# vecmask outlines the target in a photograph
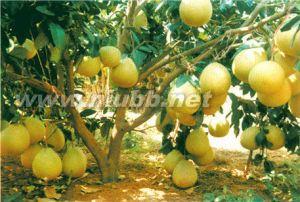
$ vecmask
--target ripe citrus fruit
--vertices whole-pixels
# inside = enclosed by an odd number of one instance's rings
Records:
[[[233,74],[240,80],[247,83],[250,70],[257,64],[259,63],[267,60],[267,56],[265,50],[262,48],[249,48],[251,49],[246,49],[242,51],[236,55],[233,61],[232,68]]]
[[[22,154],[30,145],[30,136],[27,130],[23,125],[19,124],[10,124],[7,128],[2,131],[1,132],[1,155],[14,156],[16,156]]]
[[[285,136],[281,129],[273,125],[270,125],[265,128],[268,130],[268,134],[267,132],[266,137],[267,141],[271,143],[273,145],[268,147],[271,150],[275,150],[279,149],[285,145]]]
[[[143,10],[142,11],[141,9],[135,17],[133,22],[133,26],[137,29],[139,30],[142,27],[147,27],[148,24],[147,17],[144,12]]]
[[[191,161],[183,160],[181,160],[176,166],[174,170],[172,175],[172,179],[174,183],[177,187],[183,188],[187,188],[192,186],[197,182],[198,178],[198,174],[195,167]]]
[[[196,120],[192,115],[183,113],[177,112],[171,108],[168,107],[167,110],[168,115],[174,120],[174,123],[178,118],[179,123],[183,125],[190,126],[194,126],[196,124]]]
[[[292,29],[283,32],[279,30],[278,31],[274,37],[276,46],[283,52],[286,54],[293,56],[300,56],[300,34],[299,30],[298,33],[297,31],[297,27],[293,27]],[[296,35],[296,31],[297,33]]]
[[[111,70],[111,78],[114,83],[118,86],[124,88],[128,88],[132,87],[137,83],[138,79],[138,71],[135,64],[134,63],[131,58],[127,58],[120,61],[122,62],[117,66]]]
[[[226,100],[227,96],[227,93],[223,93],[225,94],[217,95],[218,96],[212,95],[211,97],[209,96],[206,98],[204,95],[203,104],[203,108],[211,107],[214,108],[218,108],[224,104]]]
[[[195,87],[188,81],[185,82],[185,83],[180,86],[176,86],[176,85],[171,89],[168,95],[168,106],[170,107],[177,112],[183,113],[186,114],[192,114],[196,112],[199,108],[201,104],[201,97],[199,93]]]
[[[52,145],[55,151],[59,151],[64,147],[65,143],[65,138],[63,133],[60,128],[59,128],[54,124],[48,124],[46,128],[46,140],[47,144]]]
[[[21,154],[21,164],[26,168],[31,169],[32,167],[32,163],[34,158],[37,154],[39,151],[43,149],[41,145],[37,144],[34,144],[32,145]]]
[[[101,48],[100,49],[100,56],[101,60],[104,65],[105,66],[110,67],[114,67],[120,64],[121,57],[121,53],[118,48],[111,46],[105,46]]]
[[[212,6],[210,0],[182,0],[179,7],[179,11],[180,17],[184,23],[190,26],[198,27],[203,25],[209,22],[212,16],[212,11],[213,13]]]
[[[274,54],[274,61],[278,63],[283,69],[285,73],[285,76],[288,76],[296,72],[296,69],[293,67],[295,67],[297,62],[297,58],[292,56],[290,56],[282,52],[278,51]]]
[[[207,136],[203,129],[201,128],[199,128],[194,130],[187,136],[186,140],[185,145],[186,150],[191,154],[195,155],[196,156],[202,156],[207,152],[210,147],[209,141]]]
[[[285,75],[284,71],[280,65],[275,62],[271,61],[265,61],[255,65],[255,67],[251,69],[249,76],[249,83],[252,89],[256,91],[261,93],[270,94],[274,93],[280,89],[284,82],[285,76]]]
[[[300,94],[300,72],[297,72],[293,74],[288,77],[288,80],[290,84],[292,92],[292,96],[294,96]]]
[[[33,58],[37,53],[37,52],[34,42],[28,39],[26,39],[22,46],[26,49],[26,58],[29,59]]]
[[[227,135],[229,131],[230,127],[229,122],[224,118],[212,118],[208,126],[209,132],[212,136],[217,137],[223,137]]]
[[[300,118],[300,93],[299,95],[293,96],[289,102],[289,108],[291,112],[295,117]]]
[[[89,56],[85,56],[82,60],[78,67],[77,72],[78,73],[84,76],[88,77],[92,77],[98,74],[98,73],[103,66],[102,61],[101,63],[100,57],[95,57],[93,58]]]
[[[252,127],[250,127],[243,131],[240,138],[240,142],[243,147],[249,150],[254,150],[258,148],[258,146],[256,142],[256,136],[260,131],[260,129],[258,127],[254,126]]]
[[[79,148],[70,146],[69,148],[68,146],[67,152],[64,154],[62,162],[64,174],[70,177],[81,177],[85,173],[87,165],[87,158],[83,151]]]
[[[213,149],[210,146],[210,148],[204,155],[200,157],[196,156],[192,156],[194,157],[192,158],[195,163],[200,166],[208,165],[209,164],[213,162],[215,157],[215,153]]]
[[[227,69],[221,64],[214,62],[216,63],[212,63],[205,67],[200,76],[200,86],[201,90],[204,94],[209,92],[213,95],[219,95],[224,94],[229,90],[231,83],[231,78],[229,73]]]
[[[28,131],[30,135],[30,143],[33,144],[37,143],[37,142],[41,141],[46,134],[46,129],[43,122],[40,120],[36,118],[32,117],[26,117],[23,122]]]
[[[53,149],[49,148],[44,148],[38,152],[34,158],[32,164],[32,170],[34,175],[38,178],[44,179],[47,180],[52,180],[56,178],[61,174],[62,170],[62,162],[60,158],[56,152]]]
[[[277,107],[281,106],[285,104],[290,100],[292,91],[289,83],[287,79],[286,78],[283,84],[277,92],[270,94],[259,93],[258,91],[257,96],[258,100],[264,105],[270,107]]]
[[[171,118],[168,114],[165,114],[165,116],[163,120],[161,120],[161,113],[159,113],[158,117],[157,115],[156,123],[156,127],[158,131],[162,132],[164,127],[167,125],[174,125],[174,124]]]
[[[180,161],[184,159],[184,157],[179,151],[174,149],[175,150],[173,150],[166,155],[163,166],[167,172],[171,174],[176,166],[179,162]]]

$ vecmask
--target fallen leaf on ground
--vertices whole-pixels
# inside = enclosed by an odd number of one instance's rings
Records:
[[[91,187],[85,186],[81,186],[81,191],[84,193],[93,193],[97,192],[101,190],[101,188],[97,187]]]
[[[45,187],[44,190],[45,196],[50,199],[57,199],[61,198],[61,194],[57,193],[55,188],[53,187]]]

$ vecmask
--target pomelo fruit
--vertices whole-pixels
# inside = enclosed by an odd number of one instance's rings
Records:
[[[180,161],[184,159],[185,159],[183,155],[177,150],[173,149],[175,150],[173,150],[166,155],[163,166],[167,172],[171,174],[176,166],[179,162]]]
[[[219,106],[211,106],[207,107],[203,107],[202,110],[205,115],[212,115],[219,111],[221,107]]]
[[[165,114],[165,116],[163,120],[161,120],[161,113],[159,113],[156,120],[156,127],[158,131],[162,132],[164,127],[167,125],[174,125],[174,123],[170,116],[167,114]]]
[[[183,113],[177,112],[171,108],[168,107],[167,110],[168,115],[172,118],[174,122],[178,119],[179,123],[183,125],[190,126],[194,126],[196,124],[196,120],[192,115]]]
[[[88,77],[92,77],[97,75],[100,70],[103,66],[102,61],[101,63],[100,57],[95,57],[93,58],[89,56],[84,56],[80,64],[78,66],[77,73],[79,73],[81,75]]]
[[[37,50],[35,46],[34,42],[29,39],[26,39],[22,46],[22,47],[26,49],[26,58],[29,59],[33,58],[37,53]]]
[[[224,118],[212,118],[208,126],[209,132],[212,136],[217,137],[223,137],[227,135],[229,131],[230,127],[229,122]]]
[[[288,77],[288,80],[290,84],[292,92],[292,96],[294,96],[300,94],[300,72],[297,72],[293,74]]]
[[[274,55],[274,61],[278,63],[283,69],[285,73],[285,76],[288,76],[292,74],[296,73],[296,71],[295,67],[297,62],[297,58],[292,56],[290,56],[280,51],[277,51]]]
[[[273,125],[270,125],[265,128],[268,130],[268,134],[267,132],[266,137],[267,141],[271,143],[273,145],[268,147],[268,149],[272,150],[276,150],[279,149],[285,145],[285,136],[281,129]]]
[[[192,156],[194,157],[192,158],[195,163],[200,166],[208,165],[209,164],[213,162],[215,157],[215,153],[213,149],[210,146],[210,148],[204,155],[200,157],[196,156]]]
[[[239,80],[247,83],[250,70],[257,64],[259,63],[267,60],[267,55],[264,49],[262,48],[249,48],[251,49],[246,49],[241,51],[241,52],[236,55],[233,61],[232,68],[233,73]]]
[[[53,146],[53,147],[55,151],[59,151],[64,147],[65,143],[65,138],[63,133],[60,128],[59,128],[54,124],[47,124],[46,131],[46,141],[49,145]]]
[[[133,25],[136,29],[140,30],[141,27],[147,27],[148,24],[147,17],[143,10],[142,11],[141,9],[135,17],[133,21]]]
[[[300,93],[299,95],[293,96],[289,102],[289,108],[291,112],[295,117],[300,118]]]
[[[121,60],[121,63],[110,71],[111,73],[111,78],[114,84],[115,84],[120,87],[124,88],[128,88],[132,87],[137,83],[139,74],[135,64],[132,59],[128,58]]]
[[[219,95],[215,96],[213,95],[206,98],[204,95],[204,100],[205,100],[207,101],[203,101],[203,108],[211,107],[214,108],[218,108],[224,104],[226,100],[227,96],[227,93],[226,93]]]
[[[281,106],[285,104],[290,100],[292,91],[289,83],[287,79],[286,78],[283,84],[277,92],[270,94],[259,93],[258,91],[257,96],[258,100],[264,105],[270,107],[277,107]]]
[[[43,122],[40,120],[36,118],[32,117],[26,117],[23,122],[28,131],[30,135],[30,143],[33,144],[34,144],[40,141],[45,137],[46,133],[46,129]]]
[[[299,30],[297,33],[297,27],[293,27],[292,29],[285,31],[278,30],[275,34],[274,37],[276,46],[283,52],[286,54],[297,57],[298,56],[300,56],[300,34]]]
[[[87,158],[83,151],[78,147],[75,147],[71,146],[67,148],[67,152],[64,154],[62,162],[63,169],[63,173],[68,176],[70,177],[74,177],[74,178],[83,176],[84,172],[85,173],[87,165]]]
[[[196,183],[198,179],[198,175],[197,171],[195,167],[191,161],[183,160],[181,160],[176,166],[174,169],[172,176],[172,179],[175,185],[180,188],[187,188],[192,186]]]
[[[203,25],[209,22],[212,16],[213,9],[210,0],[182,0],[179,7],[179,14],[182,21],[186,24],[190,26],[198,27]]]
[[[61,174],[62,170],[62,162],[59,156],[53,149],[49,148],[44,148],[38,152],[34,158],[32,164],[32,170],[34,175],[38,178],[44,179],[47,180],[52,180],[56,178]]]
[[[243,131],[240,138],[240,142],[243,147],[249,150],[254,150],[258,148],[258,146],[256,142],[256,136],[260,131],[261,130],[257,127],[255,126],[247,128]]]
[[[32,145],[22,153],[20,159],[21,157],[21,163],[25,168],[30,169],[32,168],[32,163],[34,158],[41,149],[42,151],[43,147],[39,144],[34,144]]]
[[[207,136],[203,129],[201,128],[199,128],[194,130],[187,136],[186,140],[185,145],[186,150],[191,154],[195,155],[196,156],[202,156],[207,152],[210,147],[209,141]]]
[[[1,132],[1,155],[8,156],[16,156],[22,154],[30,145],[30,136],[26,127],[20,124],[10,124],[7,128],[2,131]]]
[[[105,46],[101,48],[100,49],[100,56],[101,60],[104,65],[104,66],[109,67],[114,67],[120,64],[121,58],[121,53],[118,48],[111,46]]]
[[[200,80],[199,81],[201,90],[204,94],[209,92],[213,95],[221,95],[227,93],[230,87],[231,83],[231,78],[229,73],[227,69],[222,64],[214,62],[205,67],[200,76]]]
[[[201,104],[201,98],[200,94],[196,88],[188,81],[185,82],[185,83],[179,86],[173,86],[168,95],[168,107],[170,107],[175,111],[181,113],[188,114],[192,114],[196,112],[199,108]]]
[[[285,75],[284,71],[281,66],[277,63],[273,61],[265,61],[255,65],[256,66],[251,69],[249,76],[249,83],[252,89],[253,89],[258,92],[266,94],[270,94],[274,93],[280,89],[283,84],[285,79]]]

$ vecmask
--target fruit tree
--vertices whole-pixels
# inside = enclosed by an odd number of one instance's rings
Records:
[[[1,36],[1,119],[9,122],[2,122],[1,143],[1,155],[21,155],[23,165],[32,169],[35,177],[54,179],[62,173],[72,177],[82,176],[86,168],[87,159],[80,148],[68,145],[62,161],[57,153],[64,148],[67,142],[82,141],[96,160],[103,182],[117,181],[122,141],[125,134],[130,132],[148,120],[154,115],[158,113],[157,127],[163,134],[161,152],[167,154],[165,165],[168,172],[173,173],[172,179],[176,186],[186,188],[195,184],[197,180],[197,172],[191,158],[197,165],[206,165],[214,159],[214,154],[203,128],[208,127],[210,133],[216,137],[224,137],[233,126],[236,136],[241,135],[241,145],[251,151],[249,159],[258,163],[263,162],[267,170],[273,168],[264,151],[278,149],[284,146],[291,152],[299,154],[300,80],[300,9],[299,2],[291,0],[232,1],[214,0],[149,1],[145,0],[120,1],[36,1],[2,2]],[[214,120],[207,126],[202,124],[204,116],[212,116],[217,112],[223,113],[222,106],[229,96],[231,100],[231,110],[225,114],[227,120]],[[85,90],[84,85],[97,86],[98,92],[91,95]],[[241,96],[230,91],[232,87],[239,89]],[[259,153],[252,159],[252,151],[259,148]],[[101,138],[96,138],[96,131],[100,129]],[[130,116],[131,112],[139,112],[137,117]],[[97,97],[97,105],[89,105]],[[73,161],[82,163],[73,165]]]

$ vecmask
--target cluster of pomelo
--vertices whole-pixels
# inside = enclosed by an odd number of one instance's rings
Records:
[[[256,91],[258,100],[264,105],[268,107],[278,107],[288,103],[292,114],[296,117],[300,118],[300,76],[300,72],[296,70],[296,64],[299,59],[300,53],[300,32],[297,33],[293,42],[293,37],[295,34],[296,29],[292,29],[284,32],[279,31],[275,34],[274,38],[277,49],[274,53],[272,60],[268,60],[266,52],[263,48],[252,48],[244,50],[237,54],[233,61],[232,68],[233,74],[240,80],[250,85],[252,89]]]
[[[64,152],[62,160],[57,152],[62,151],[65,146],[65,139],[64,134],[61,129],[54,124],[50,123],[43,124],[45,123],[35,117],[27,117],[22,119],[20,123],[9,124],[8,122],[3,120],[1,123],[1,156],[11,156],[13,157],[20,156],[21,163],[25,168],[30,169],[36,177],[47,180],[52,180],[60,176],[61,172],[70,177],[81,177],[85,172],[87,164],[87,159],[82,150],[78,147],[68,145],[66,152]]]
[[[187,159],[185,157],[181,152],[175,149],[168,153],[165,158],[164,165],[165,170],[172,175],[172,179],[175,185],[181,188],[187,188],[193,186],[197,182],[198,178],[197,170],[195,165],[202,166],[212,163],[215,157],[215,151],[211,148],[208,137],[203,128],[200,127],[194,130],[187,136],[185,144],[185,149],[190,154],[186,155]],[[213,119],[209,124],[209,132],[212,136],[217,137],[224,137],[229,131],[229,124],[227,120],[219,118],[220,119]]]

